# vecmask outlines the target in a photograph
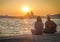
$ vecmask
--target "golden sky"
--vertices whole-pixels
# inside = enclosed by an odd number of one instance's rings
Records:
[[[8,14],[6,15],[17,16],[24,16],[26,13],[23,12],[22,9],[24,6],[28,6],[30,9],[31,7],[31,9],[34,13],[34,15],[37,15],[44,16],[48,14],[55,14],[60,13],[60,0],[0,0],[0,15],[4,15]]]

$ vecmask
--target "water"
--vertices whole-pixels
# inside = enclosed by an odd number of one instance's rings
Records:
[[[17,19],[5,18],[1,18],[0,21],[0,36],[11,36],[16,35],[27,34],[31,34],[31,29],[34,29],[34,21],[35,23],[36,19]],[[58,28],[57,26],[57,31],[60,31],[60,22],[59,24],[60,20],[60,19],[51,19],[57,24]],[[42,19],[43,21],[44,24],[46,20],[46,19]]]

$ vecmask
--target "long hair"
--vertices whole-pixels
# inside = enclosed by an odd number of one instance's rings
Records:
[[[37,16],[37,22],[42,22],[42,20],[40,16]]]
[[[50,21],[50,16],[47,16],[47,20]]]

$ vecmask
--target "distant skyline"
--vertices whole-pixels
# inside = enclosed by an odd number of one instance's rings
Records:
[[[56,14],[60,13],[60,0],[0,0],[0,15],[7,15],[5,14],[12,16],[22,16],[26,15],[26,13],[22,11],[22,9],[24,6],[28,6],[30,9],[31,7],[31,9],[34,13],[34,15],[37,15],[44,16],[48,14]]]

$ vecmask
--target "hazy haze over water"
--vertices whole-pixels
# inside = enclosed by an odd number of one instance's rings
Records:
[[[31,29],[34,29],[34,21],[35,23],[36,19],[15,19],[5,18],[1,18],[0,21],[0,36],[9,36],[14,35],[27,34],[31,34]],[[60,22],[59,24],[60,20],[60,19],[51,19],[57,24],[58,28],[57,26],[57,31],[60,31]],[[46,19],[42,19],[43,23],[45,23]]]

